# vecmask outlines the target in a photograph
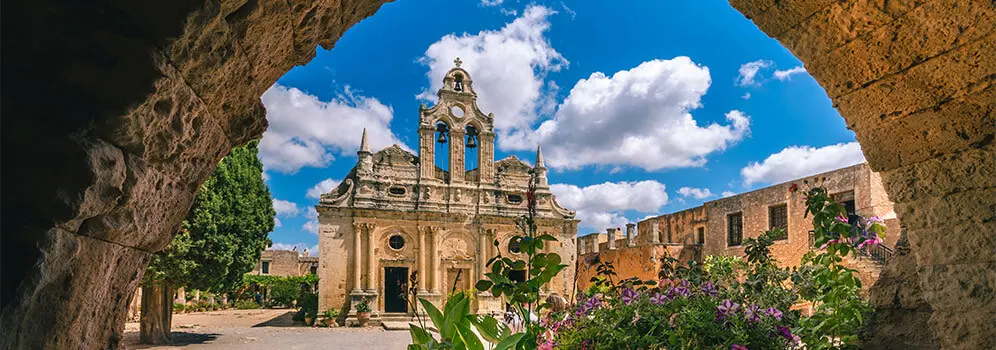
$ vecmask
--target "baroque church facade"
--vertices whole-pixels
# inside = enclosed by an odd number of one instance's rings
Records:
[[[545,252],[557,252],[568,265],[543,292],[569,295],[574,283],[575,240],[578,224],[574,212],[559,206],[550,190],[541,150],[537,149],[534,167],[513,156],[494,162],[494,114],[484,114],[478,107],[471,77],[456,59],[456,66],[446,74],[435,106],[420,106],[419,151],[418,157],[395,144],[372,154],[364,132],[357,163],[336,189],[322,196],[316,208],[319,216],[319,310],[341,308],[349,323],[355,319],[355,304],[366,299],[376,319],[380,314],[401,315],[414,312],[405,300],[404,294],[413,272],[417,281],[418,296],[441,306],[452,291],[472,289],[477,280],[484,278],[487,260],[496,255],[525,257],[508,240],[519,234],[515,221],[528,212],[526,196],[530,181],[535,175],[537,204],[536,216],[537,234],[551,234],[559,240],[544,247]],[[476,295],[471,311],[483,313],[504,311],[505,303],[485,291]],[[437,167],[437,147],[448,152],[448,162]],[[476,162],[467,159],[468,150],[477,152]]]

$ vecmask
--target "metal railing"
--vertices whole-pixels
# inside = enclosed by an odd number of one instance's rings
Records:
[[[871,247],[860,249],[855,249],[860,258],[866,258],[878,264],[884,264],[889,258],[895,254],[893,249],[883,244],[877,244]],[[811,230],[808,232],[810,249],[815,249],[815,240],[814,231]]]

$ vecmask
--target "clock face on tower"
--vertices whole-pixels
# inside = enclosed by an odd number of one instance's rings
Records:
[[[464,111],[460,106],[452,106],[450,110],[452,115],[457,118],[461,118],[463,117],[465,112]]]

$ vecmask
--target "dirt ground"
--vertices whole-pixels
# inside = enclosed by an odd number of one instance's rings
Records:
[[[283,309],[266,309],[262,310],[229,310],[173,315],[172,330],[173,346],[151,346],[139,344],[138,323],[126,323],[123,345],[128,349],[170,349],[181,348],[204,349],[355,349],[405,349],[410,341],[409,331],[386,331],[379,327],[353,328],[318,328],[308,327],[292,322],[293,310]]]

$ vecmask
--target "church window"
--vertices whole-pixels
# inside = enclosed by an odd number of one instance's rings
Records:
[[[454,91],[463,91],[463,76],[460,74],[456,74],[454,78]]]
[[[400,235],[394,235],[389,238],[389,245],[392,249],[397,250],[404,248],[405,242],[404,238]]]
[[[521,195],[515,194],[509,194],[507,197],[508,202],[512,204],[519,204],[523,201]]]
[[[520,244],[519,240],[513,240],[509,242],[509,244],[508,248],[511,253],[520,253]]]
[[[388,191],[391,195],[398,196],[402,196],[406,194],[406,190],[404,187],[398,186],[392,186],[394,187],[390,187]]]

